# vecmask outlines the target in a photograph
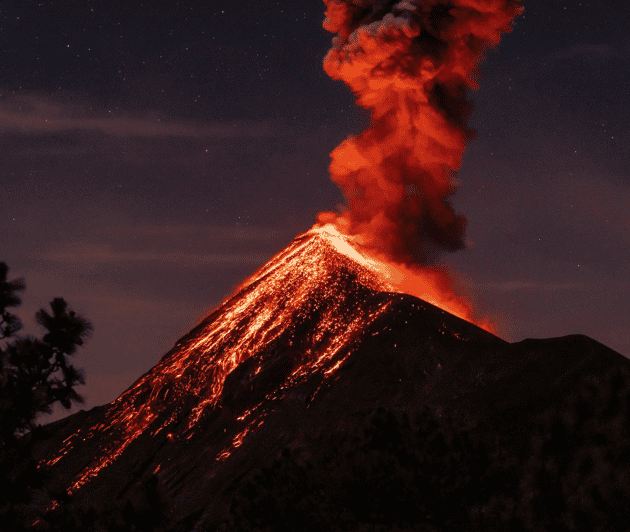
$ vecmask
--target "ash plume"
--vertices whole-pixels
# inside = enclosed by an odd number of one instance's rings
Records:
[[[330,176],[342,189],[347,205],[342,213],[325,212],[319,215],[318,223],[333,223],[345,234],[355,236],[358,243],[391,261],[423,265],[435,264],[442,252],[464,249],[465,217],[454,212],[450,199],[456,189],[456,177],[466,145],[475,135],[468,122],[473,106],[467,95],[468,88],[477,89],[478,66],[488,48],[498,44],[502,33],[510,32],[513,19],[523,11],[520,0],[324,0],[327,7],[324,28],[335,34],[333,45],[324,60],[324,69],[332,79],[344,81],[356,95],[358,104],[371,111],[371,126],[357,136],[351,136],[331,152]]]

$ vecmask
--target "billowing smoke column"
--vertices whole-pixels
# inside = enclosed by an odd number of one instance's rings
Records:
[[[501,34],[510,31],[513,19],[523,11],[520,0],[324,0],[327,6],[324,28],[337,35],[324,61],[324,69],[331,78],[344,81],[357,96],[357,103],[371,111],[371,126],[357,137],[351,136],[331,153],[330,176],[343,190],[348,209],[341,214],[321,213],[319,223],[334,223],[344,234],[353,235],[366,247],[396,262],[429,265],[436,262],[443,251],[454,251],[464,247],[465,218],[455,213],[449,199],[456,190],[455,178],[467,143],[475,133],[467,124],[473,104],[466,96],[467,88],[477,88],[478,66],[486,50],[499,43]]]

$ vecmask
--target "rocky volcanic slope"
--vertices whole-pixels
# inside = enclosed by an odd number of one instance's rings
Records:
[[[46,427],[49,437],[39,445],[39,456],[52,472],[49,488],[68,492],[74,505],[94,505],[121,497],[155,473],[161,491],[172,504],[167,527],[191,530],[223,520],[236,483],[248,472],[280,454],[284,447],[307,449],[322,433],[346,429],[379,406],[410,412],[425,404],[439,415],[448,413],[470,424],[482,420],[518,438],[535,414],[567,396],[579,380],[605,374],[610,367],[629,363],[624,357],[588,338],[576,336],[547,340],[526,340],[512,345],[473,325],[412,296],[391,292],[373,272],[361,265],[343,239],[324,230],[303,234],[262,268],[229,299],[175,345],[157,364],[111,404],[76,414]],[[41,507],[56,503],[42,496]]]

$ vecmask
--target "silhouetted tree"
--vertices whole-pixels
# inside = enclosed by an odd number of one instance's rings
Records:
[[[24,281],[20,279],[8,281],[8,266],[0,261],[0,377],[0,490],[5,496],[0,502],[0,519],[7,523],[14,519],[15,504],[28,502],[30,489],[42,481],[35,462],[31,457],[30,446],[33,438],[21,438],[28,432],[35,431],[37,415],[51,412],[54,404],[58,403],[67,409],[83,400],[73,387],[84,382],[82,375],[68,360],[84,342],[92,328],[90,323],[69,309],[64,299],[56,298],[50,303],[51,313],[41,308],[36,314],[35,319],[46,331],[42,339],[29,336],[22,337],[17,335],[22,327],[20,319],[8,310],[21,304],[18,293],[25,289]]]

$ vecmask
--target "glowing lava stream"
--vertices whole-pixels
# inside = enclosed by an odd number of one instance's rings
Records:
[[[205,413],[221,407],[225,380],[234,369],[249,358],[255,357],[251,369],[254,375],[273,362],[275,345],[283,345],[282,350],[295,350],[296,365],[280,385],[266,395],[263,402],[279,400],[293,386],[317,374],[329,379],[352,352],[353,339],[390,307],[373,295],[392,289],[377,273],[378,263],[366,258],[332,227],[321,227],[299,236],[242,285],[236,294],[217,308],[188,336],[183,338],[151,371],[143,376],[106,409],[104,421],[84,431],[78,431],[65,440],[58,454],[46,463],[50,466],[57,464],[80,442],[97,439],[100,451],[73,480],[69,493],[75,492],[118,458],[132,442],[145,433],[154,438],[166,429],[180,440],[189,439]],[[225,435],[226,441],[214,451],[214,459],[222,461],[264,422],[266,412],[260,403],[236,418],[245,425]],[[312,332],[305,337],[294,335],[304,320],[316,320],[308,327]],[[162,464],[159,474],[166,474],[167,464]]]

